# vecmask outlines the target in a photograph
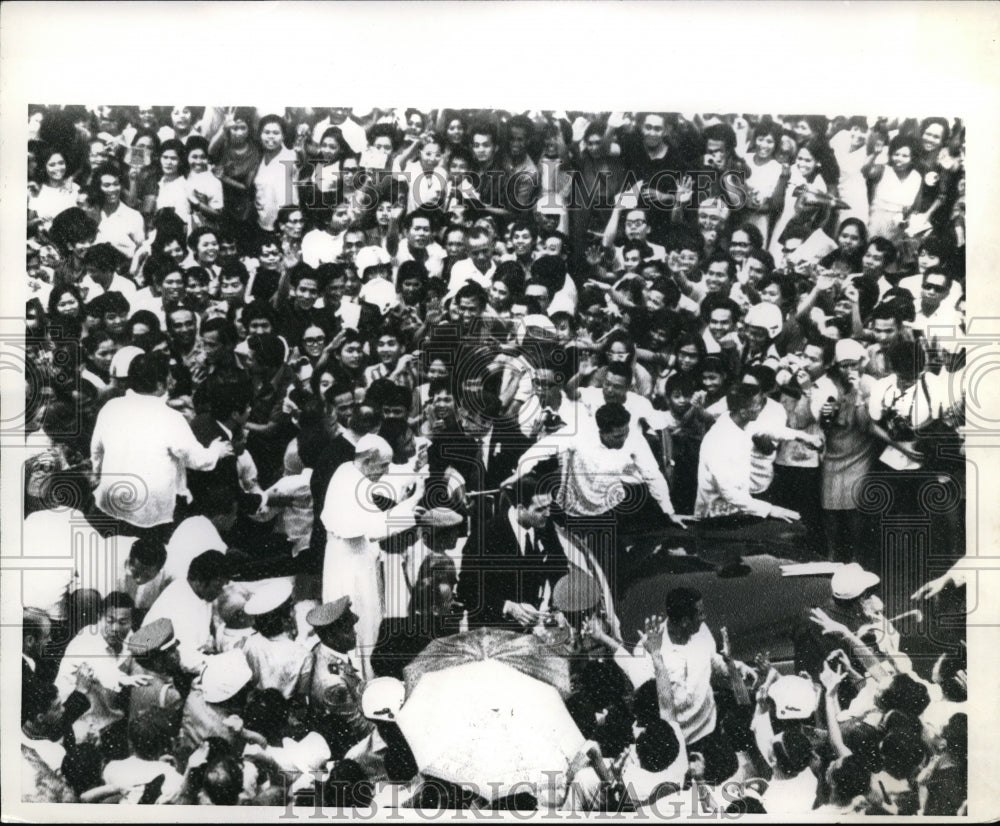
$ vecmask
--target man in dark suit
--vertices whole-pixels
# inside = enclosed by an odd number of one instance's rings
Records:
[[[460,392],[456,391],[450,378],[432,380],[429,390],[430,408],[430,446],[428,452],[429,475],[425,487],[425,498],[431,507],[451,502],[446,471],[450,468],[461,476],[466,493],[497,490],[501,482],[514,473],[520,458],[530,445],[530,441],[519,429],[516,420],[499,416],[500,402],[496,395],[469,381],[464,382]],[[488,497],[476,497],[475,511],[486,507]],[[481,517],[492,518],[493,513],[481,513]]]
[[[473,524],[472,531],[464,550],[458,589],[459,598],[467,609],[470,629],[487,626],[529,630],[550,603],[552,590],[559,579],[568,572],[569,563],[550,517],[551,495],[541,490],[534,477],[528,475],[519,479],[514,491],[515,504],[499,512],[493,519]]]
[[[244,426],[248,417],[252,400],[252,386],[249,377],[238,374],[211,376],[203,387],[208,411],[198,414],[191,423],[192,432],[202,445],[207,445],[219,438],[232,443],[234,448],[233,455],[220,459],[211,471],[188,471],[188,486],[196,502],[208,487],[222,485],[231,489],[238,494],[242,494],[238,470],[238,455],[243,452],[245,440]],[[241,511],[246,509],[241,501]]]

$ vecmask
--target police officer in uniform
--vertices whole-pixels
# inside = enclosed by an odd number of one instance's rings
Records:
[[[190,687],[190,682],[181,668],[178,649],[179,642],[175,636],[172,621],[167,618],[160,618],[136,631],[126,643],[134,658],[133,676],[140,673],[149,680],[132,687],[129,700],[129,724],[150,709],[163,709],[173,724],[175,735],[180,722],[185,696]],[[175,683],[180,678],[181,686]]]
[[[351,609],[351,601],[347,595],[316,607],[307,614],[306,620],[316,631],[319,641],[312,649],[299,689],[308,701],[312,727],[326,738],[335,759],[341,758],[346,751],[371,733],[374,724],[363,716],[361,699],[365,684],[357,664],[350,654],[357,644],[355,626],[359,618]]]

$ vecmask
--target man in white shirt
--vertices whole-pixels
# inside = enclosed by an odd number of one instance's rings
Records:
[[[747,427],[757,419],[764,406],[765,398],[758,385],[740,384],[727,395],[728,413],[721,415],[702,441],[699,459],[697,496],[695,506],[695,516],[699,518],[719,517],[737,514],[747,514],[763,518],[771,517],[788,522],[799,520],[799,513],[751,497],[754,441]]]
[[[936,341],[941,348],[949,352],[954,351],[958,346],[957,338],[961,335],[962,315],[947,298],[951,289],[952,279],[946,272],[940,269],[931,269],[924,274],[919,298],[916,304],[916,315],[911,327],[920,333],[930,342]]]
[[[156,353],[138,356],[129,365],[128,379],[130,388],[124,397],[110,400],[98,413],[91,444],[91,458],[94,477],[98,480],[94,496],[97,506],[101,511],[126,523],[134,529],[160,529],[172,522],[178,496],[187,492],[186,469],[212,470],[219,459],[233,455],[233,445],[218,438],[206,448],[198,442],[182,414],[168,407],[164,399],[166,394],[167,362]]]
[[[711,784],[719,783],[734,775],[738,765],[735,748],[717,724],[717,710],[711,683],[712,678],[728,678],[730,666],[717,651],[714,637],[706,624],[702,596],[696,589],[678,587],[668,592],[665,598],[665,624],[648,627],[646,647],[652,650],[653,663],[661,706],[680,727],[689,754],[700,753],[706,762],[704,780]],[[754,674],[744,663],[733,661],[732,665],[745,677]],[[655,644],[658,636],[661,641],[659,648]]]
[[[162,592],[145,617],[143,627],[160,618],[167,618],[172,621],[182,668],[189,673],[197,674],[205,664],[207,654],[213,653],[212,632],[214,602],[222,593],[229,580],[229,565],[224,554],[215,550],[209,550],[191,560],[186,578],[174,581]]]
[[[750,493],[754,495],[762,494],[769,489],[774,477],[774,464],[780,442],[796,441],[818,450],[822,445],[822,437],[817,433],[812,433],[787,427],[788,414],[783,405],[768,396],[775,386],[775,373],[770,367],[759,365],[748,368],[742,383],[757,387],[763,395],[763,403],[760,414],[746,426],[745,431],[752,441]],[[728,410],[728,398],[723,398],[706,409],[706,413],[718,418]]]
[[[650,430],[660,432],[668,425],[669,419],[667,411],[656,411],[649,399],[628,389],[632,379],[631,371],[625,363],[613,362],[608,365],[602,387],[584,387],[576,390],[576,382],[571,381],[567,385],[567,395],[576,399],[588,418],[593,419],[598,409],[606,404],[622,404],[631,416],[630,424],[632,433],[642,436],[641,423],[645,423]],[[596,365],[592,362],[587,362],[580,369],[580,377],[586,377],[596,372]]]
[[[445,250],[433,240],[433,226],[430,212],[419,211],[408,213],[403,220],[403,226],[407,234],[401,242],[395,255],[395,264],[396,268],[405,261],[414,260],[424,264],[430,277],[440,277],[443,269],[444,262],[447,256]]]
[[[606,404],[597,410],[594,417],[597,433],[588,432],[580,439],[580,434],[563,429],[543,438],[525,453],[515,474],[503,483],[503,487],[509,486],[547,458],[557,455],[565,482],[558,491],[559,504],[569,517],[599,517],[609,513],[627,498],[626,485],[644,485],[669,521],[680,527],[686,527],[685,518],[674,513],[667,484],[646,441],[631,430],[631,415],[622,404]]]
[[[119,292],[131,306],[135,304],[138,289],[134,282],[118,274],[128,261],[128,257],[110,243],[104,242],[95,244],[88,249],[84,257],[84,265],[86,273],[79,283],[79,288],[88,302],[107,292]]]
[[[108,726],[124,718],[121,691],[126,686],[141,683],[146,677],[129,677],[129,655],[124,645],[131,631],[133,602],[125,593],[113,592],[104,601],[100,619],[97,626],[85,626],[67,646],[56,679],[60,700],[64,702],[78,686],[77,672],[85,664],[93,671],[93,677],[86,692],[91,707],[73,723],[74,733],[78,742],[83,742],[90,735],[97,735]]]
[[[453,295],[468,281],[473,280],[488,291],[497,268],[492,258],[493,240],[489,232],[481,227],[475,227],[470,231],[467,241],[469,257],[455,262],[452,267],[448,287],[448,294]]]

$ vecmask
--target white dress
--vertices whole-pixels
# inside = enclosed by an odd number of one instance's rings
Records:
[[[840,176],[838,184],[838,197],[849,205],[848,209],[841,210],[838,217],[838,222],[842,222],[850,218],[856,218],[867,224],[869,213],[867,182],[861,170],[867,159],[865,144],[855,150],[850,150],[850,132],[840,131],[830,142],[840,169]]]
[[[750,189],[757,194],[758,199],[762,202],[772,196],[778,184],[782,170],[781,164],[773,158],[758,166],[751,156],[747,161],[749,171],[748,182]],[[753,211],[747,221],[759,229],[766,243],[768,238],[768,229],[769,217],[767,212]]]
[[[161,178],[159,184],[155,207],[157,211],[166,207],[171,207],[181,219],[185,221],[189,232],[192,228],[190,204],[188,200],[188,183],[186,178],[179,177],[168,182]]]
[[[378,638],[379,627],[383,616],[383,579],[379,561],[380,552],[379,541],[414,525],[413,502],[408,500],[387,511],[381,511],[372,500],[372,494],[388,495],[388,484],[370,482],[351,461],[338,467],[331,480],[320,519],[327,531],[322,583],[322,599],[325,604],[345,595],[351,597],[352,609],[359,618],[356,628],[357,648],[365,680],[372,677],[370,654]]]
[[[881,236],[889,240],[896,240],[901,234],[904,210],[913,206],[920,188],[922,180],[920,173],[913,168],[902,181],[891,167],[886,167],[873,193],[868,225],[869,237]]]
[[[784,204],[782,212],[773,229],[769,251],[776,261],[781,261],[784,257],[782,250],[782,245],[779,241],[780,235],[796,214],[796,206],[798,199],[796,189],[801,186],[809,185],[824,192],[827,188],[824,179],[818,174],[812,182],[807,181],[797,168],[793,166],[785,191]]]
[[[57,214],[65,210],[76,206],[79,188],[75,182],[68,181],[62,186],[57,188],[46,184],[41,185],[37,196],[29,196],[28,203],[28,208],[36,213],[37,217],[47,224],[51,222]]]

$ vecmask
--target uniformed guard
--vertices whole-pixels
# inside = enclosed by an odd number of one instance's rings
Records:
[[[140,674],[147,677],[149,681],[138,683],[131,688],[129,704],[129,721],[130,725],[147,710],[156,708],[164,710],[173,724],[175,734],[179,726],[186,692],[189,685],[180,664],[178,645],[171,620],[167,618],[160,618],[135,632],[126,643],[134,658],[133,676]],[[180,678],[180,688],[175,681]]]
[[[287,700],[292,697],[308,663],[309,653],[306,647],[295,641],[290,631],[292,627],[292,585],[290,580],[278,579],[262,585],[247,602],[244,608],[245,615],[253,621],[255,632],[245,639],[242,647],[248,663],[254,675],[254,685],[260,689],[278,689]]]
[[[345,596],[319,606],[308,613],[306,619],[315,629],[320,641],[313,647],[300,690],[308,699],[313,729],[321,733],[328,741],[335,759],[339,759],[349,748],[368,736],[372,729],[372,723],[363,716],[361,699],[364,689],[364,681],[350,654],[357,644],[355,628],[358,618],[351,608],[350,597]]]

